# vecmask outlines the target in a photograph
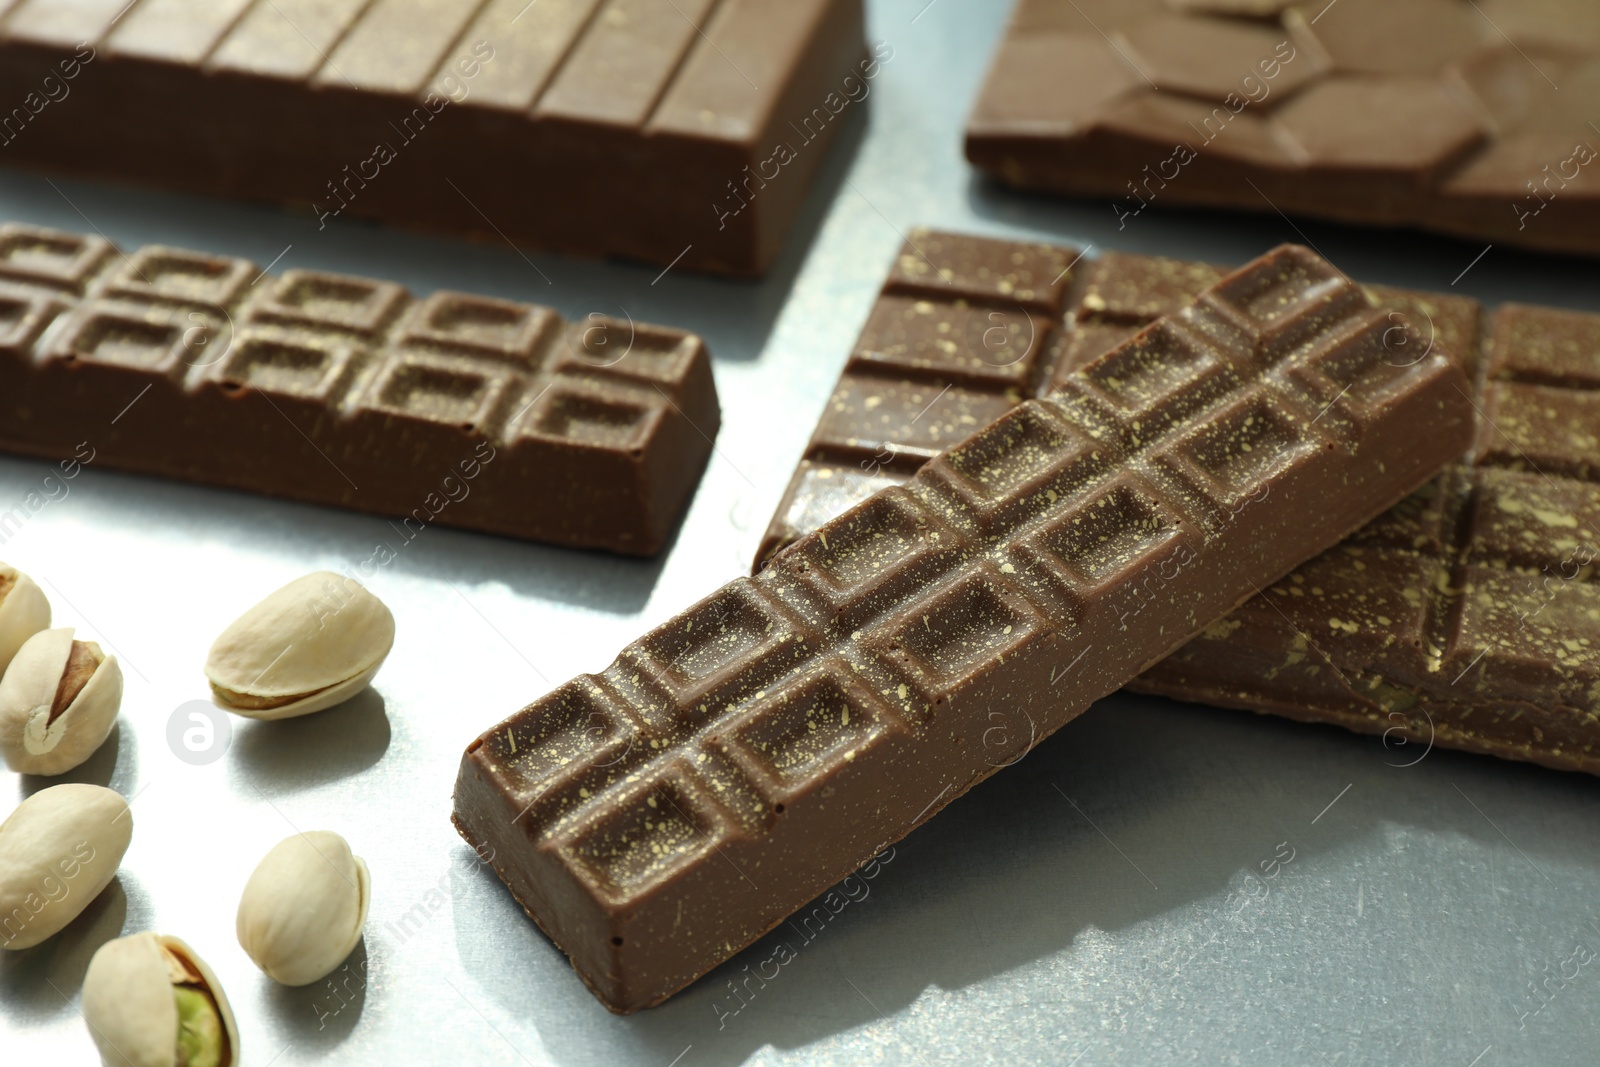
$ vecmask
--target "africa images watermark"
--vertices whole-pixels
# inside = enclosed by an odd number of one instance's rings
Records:
[[[86,42],[80,42],[74,55],[59,62],[56,68],[59,74],[54,73],[44,76],[37,89],[29,92],[18,105],[0,119],[0,148],[9,145],[51,104],[63,102],[71,93],[70,82],[77,78],[83,67],[97,59],[96,50]]]
[[[1207,935],[1203,941],[1196,939],[1155,952],[1145,964],[1143,981],[1126,989],[1113,991],[1105,1010],[1108,1016],[1115,1016],[1146,1000],[1159,983],[1175,983],[1206,959],[1208,949],[1229,937],[1230,932],[1237,937],[1257,939],[1261,932],[1254,916],[1274,893],[1274,883],[1296,859],[1297,851],[1287,840],[1276,845],[1271,856],[1262,860],[1242,878],[1246,887],[1231,889],[1215,913],[1221,920],[1213,918],[1202,930]],[[1064,1050],[1060,1063],[1073,1063],[1078,1061],[1065,1053],[1072,1050],[1070,1045]],[[1080,1060],[1087,1049],[1080,1047],[1076,1057]]]
[[[376,543],[372,552],[356,564],[346,563],[337,569],[337,575],[364,587],[379,571],[399,558],[400,553],[452,505],[464,501],[472,492],[471,484],[498,455],[490,442],[480,442],[469,456],[458,461],[413,511],[391,526],[402,538],[398,546],[387,539]],[[232,743],[231,717],[208,700],[191,700],[177,706],[168,718],[166,736],[169,748],[178,759],[192,766],[203,766],[219,760]],[[319,631],[352,604],[365,603],[359,592],[327,575],[319,584],[317,594],[304,603],[303,608]]]
[[[369,979],[369,968],[375,958],[381,966],[390,952],[399,950],[447,909],[454,878],[471,876],[478,869],[492,866],[496,853],[494,847],[486,845],[472,845],[472,862],[451,864],[437,882],[416,899],[410,908],[366,938],[369,947],[368,954],[355,964],[349,961],[324,980],[323,988],[309,1006],[317,1019],[319,1031],[327,1028],[329,1021],[357,1002]]]
[[[1570,954],[1555,967],[1548,961],[1543,966],[1540,981],[1531,980],[1527,982],[1528,993],[1523,999],[1524,1009],[1516,1013],[1519,1031],[1525,1029],[1530,1018],[1535,1018],[1554,1002],[1556,998],[1580,977],[1584,969],[1597,959],[1597,954],[1582,941],[1578,941]],[[1590,923],[1591,930],[1595,924]],[[1569,966],[1573,969],[1568,973]]]
[[[0,546],[7,544],[31,518],[50,504],[64,500],[71,492],[70,482],[80,474],[84,466],[94,462],[97,452],[86,440],[75,447],[74,458],[60,461],[58,466],[61,473],[59,477],[54,474],[47,475],[41,480],[39,488],[28,492],[10,508],[0,513]]]
[[[364,583],[399,557],[400,552],[407,547],[452,504],[459,504],[472,494],[471,484],[498,455],[494,445],[484,440],[476,446],[471,456],[459,460],[453,469],[440,480],[438,489],[428,493],[419,506],[400,520],[398,527],[391,521],[390,526],[403,538],[398,547],[387,540],[376,543],[371,553],[359,563],[342,567],[340,571],[345,577]],[[334,597],[336,601],[342,599],[342,594]]]
[[[727,181],[729,194],[710,206],[717,219],[719,231],[725,229],[729,219],[740,215],[767,185],[778,178],[784,168],[799,157],[803,149],[822,136],[827,127],[852,104],[864,101],[871,92],[870,82],[880,74],[882,66],[893,60],[896,51],[886,42],[879,42],[872,47],[872,57],[859,62],[860,78],[855,74],[846,75],[838,90],[833,90],[797,124],[792,121],[788,124],[798,138],[798,148],[793,141],[780,141],[767,157],[757,162],[753,173],[750,165],[745,165],[742,177]]]
[[[9,948],[15,940],[23,935],[31,922],[51,904],[58,904],[72,894],[74,880],[83,872],[83,866],[95,858],[96,850],[88,840],[81,840],[60,855],[54,866],[9,914],[0,915],[0,947]]]
[[[726,984],[736,1006],[724,1007],[722,1002],[712,1001],[712,1008],[719,1021],[719,1029],[725,1029],[729,1019],[741,1013],[769,983],[780,976],[783,967],[799,957],[799,953],[824,932],[830,922],[850,904],[863,902],[870,893],[870,884],[895,857],[894,847],[889,846],[882,849],[859,868],[821,896],[808,911],[799,912],[788,920],[786,925],[799,939],[794,943],[784,934],[770,953],[756,964],[744,964],[742,979],[729,978]]]
[[[492,866],[497,850],[486,844],[472,846],[472,862],[452,865],[445,870],[436,883],[415,900],[410,908],[383,926],[381,932],[390,940],[391,948],[400,949],[443,911],[449,902],[453,879],[458,874],[469,876],[482,867]]]
[[[1542,177],[1528,179],[1525,184],[1529,191],[1522,201],[1533,201],[1536,206],[1525,207],[1520,203],[1515,202],[1510,206],[1517,218],[1519,231],[1526,229],[1529,220],[1537,217],[1569,184],[1577,179],[1583,167],[1600,157],[1595,148],[1586,141],[1576,143],[1569,157],[1555,164],[1554,173],[1551,164],[1545,164],[1541,170]]]
[[[339,216],[368,184],[379,177],[383,168],[398,158],[400,150],[417,139],[450,104],[463,102],[470,96],[470,84],[482,71],[483,65],[493,60],[496,54],[493,45],[481,40],[474,45],[470,56],[458,59],[452,72],[446,73],[399,124],[389,123],[400,137],[399,143],[384,141],[375,145],[370,155],[355,164],[345,166],[340,175],[326,182],[327,190],[338,203],[336,207],[328,208],[315,201],[311,204],[319,222],[319,230],[325,229],[329,219]]]
[[[1196,126],[1192,120],[1188,124],[1201,139],[1199,149],[1187,141],[1176,144],[1168,157],[1156,164],[1154,173],[1148,163],[1143,169],[1144,180],[1137,185],[1132,179],[1126,183],[1139,207],[1125,209],[1115,200],[1111,206],[1119,221],[1119,230],[1124,229],[1129,218],[1136,217],[1191,163],[1226,130],[1236,117],[1253,104],[1263,104],[1273,93],[1272,83],[1297,56],[1299,51],[1286,39],[1278,44],[1271,55],[1261,59],[1240,78],[1238,90],[1230,91],[1219,105]]]
[[[1161,591],[1175,581],[1188,566],[1200,557],[1201,553],[1228,530],[1245,510],[1268,499],[1273,485],[1269,482],[1263,482],[1250,493],[1242,495],[1226,505],[1227,513],[1216,529],[1202,533],[1200,549],[1196,549],[1188,541],[1180,542],[1175,551],[1157,564],[1154,574],[1146,572],[1136,582],[1131,579],[1127,582],[1127,589],[1134,599],[1134,603],[1124,608],[1119,615],[1119,625],[1125,632],[1129,622],[1138,616],[1145,608],[1159,599]]]

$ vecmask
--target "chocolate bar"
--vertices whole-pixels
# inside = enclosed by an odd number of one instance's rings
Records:
[[[1495,312],[1469,354],[1481,362],[1478,439],[1470,459],[1338,547],[1303,566],[1131,683],[1138,690],[1381,734],[1397,766],[1416,762],[1436,744],[1600,775],[1600,483],[1600,316],[1508,304]]]
[[[759,548],[754,565],[757,571],[778,551],[884,487],[901,484],[943,448],[995,420],[1026,399],[1053,393],[1082,365],[1128,339],[1159,318],[1183,310],[1228,271],[1212,264],[1109,252],[1089,262],[1077,248],[1036,242],[1002,240],[917,228],[900,251]],[[1450,353],[1474,351],[1479,305],[1467,298],[1368,285],[1363,292]]]
[[[1343,0],[1311,3],[1198,0],[1020,0],[966,129],[969,161],[1012,187],[1105,198],[1124,226],[1151,205],[1199,205],[1307,215],[1384,226],[1412,226],[1499,243],[1588,254],[1600,254],[1600,179],[1594,174],[1600,139],[1593,122],[1600,111],[1600,9],[1588,0]]]
[[[884,488],[904,483],[928,460],[1012,410],[1027,398],[1043,395],[1063,340],[1062,319],[1069,305],[1081,301],[1074,284],[1078,250],[1041,243],[1009,242],[918,229],[902,249],[759,549],[756,570],[782,549]],[[1191,288],[1182,288],[1182,301],[1146,302],[1142,319],[1114,313],[1086,328],[1095,330],[1093,356],[1102,354],[1168,311],[1176,312],[1192,302]],[[1200,273],[1185,279],[1196,293],[1219,280],[1223,272],[1200,267]]]
[[[611,255],[739,276],[763,273],[779,251],[839,131],[860,108],[891,48],[866,49],[860,0],[301,0],[187,2],[183,0],[0,0],[0,162],[303,206],[324,222],[344,214],[587,255]]]
[[[1055,397],[1027,401],[927,464],[904,485],[878,493],[780,552],[758,576],[736,580],[627,648],[607,671],[571,681],[485,733],[466,749],[455,790],[455,822],[604,1003],[622,1013],[656,1003],[723,961],[884,847],[1255,592],[1404,497],[1470,444],[1472,415],[1466,377],[1439,351],[1415,359],[1423,338],[1371,307],[1358,289],[1311,252],[1287,246],[1222,279],[1191,306],[1087,364]],[[1034,723],[996,751],[989,712],[1001,707]]]
[[[299,270],[271,277],[247,261],[151,245],[126,256],[102,238],[9,224],[0,227],[0,450],[94,464],[401,518],[407,538],[433,523],[553,543],[647,556],[661,550],[683,512],[709,456],[720,417],[707,351],[700,338],[678,331],[595,317],[568,324],[549,308],[446,291],[418,300],[392,282]]]
[[[1584,694],[1600,680],[1573,655],[1600,644],[1591,545],[1600,544],[1600,449],[1589,430],[1600,372],[1600,316],[1510,304],[1488,315],[1478,302],[1461,296],[1365,286],[1368,297],[1456,358],[1474,380],[1481,438],[1470,461],[1215,626],[1129,684],[1131,689],[1339,725],[1384,736],[1398,759],[1410,759],[1430,743],[1600,774],[1594,702]],[[924,461],[925,443],[904,427],[955,423],[978,406],[949,367],[963,360],[999,363],[1011,358],[997,323],[1040,342],[1010,345],[1018,386],[990,385],[983,405],[1005,411],[1024,396],[1049,393],[1085,363],[1159,317],[1189,305],[1223,270],[1207,264],[1111,253],[1084,263],[1068,248],[914,231],[901,254],[763,542],[758,564],[882,486],[903,483]],[[1034,286],[1040,266],[1060,274],[1042,298],[1001,295]],[[927,339],[958,338],[942,363],[927,358]],[[1391,610],[1397,597],[1421,614]],[[908,303],[920,310],[908,320],[898,314]]]

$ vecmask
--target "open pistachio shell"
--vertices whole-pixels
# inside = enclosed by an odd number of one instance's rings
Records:
[[[213,644],[205,666],[215,704],[233,713],[257,719],[283,719],[323,710],[351,698],[370,683],[392,647],[395,629],[393,616],[384,604],[354,580],[329,572],[317,572],[295,580],[264,599],[231,624]]]
[[[96,643],[76,641],[71,627],[39,631],[20,648],[0,683],[0,753],[11,770],[24,774],[53,775],[64,773],[86,761],[105,741],[118,718],[124,683],[116,657],[105,655]]]
[[[110,884],[131,841],[133,819],[125,799],[115,791],[100,786],[71,783],[46,788],[25,799],[0,825],[0,948],[19,950],[35,946],[65,928]]]
[[[51,620],[51,608],[42,590],[30,577],[0,562],[0,674],[4,673],[19,649],[35,634],[49,627]]]
[[[286,838],[267,853],[247,882],[237,913],[236,930],[240,945],[265,974],[284,985],[303,987],[332,973],[349,955],[361,938],[370,903],[370,878],[367,866],[340,835],[327,831],[313,831]]]
[[[215,974],[185,942],[173,937],[147,932],[109,941],[98,950],[91,961],[83,983],[82,1013],[105,1065],[120,1067],[236,1067],[240,1060],[240,1040],[231,1008]],[[184,1000],[183,1022],[187,1032],[180,1032],[180,995]],[[180,1057],[180,1043],[192,1052]]]

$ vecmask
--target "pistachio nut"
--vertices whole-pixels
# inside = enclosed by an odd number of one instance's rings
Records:
[[[51,608],[41,588],[28,575],[0,562],[0,675],[4,672],[22,645],[35,634],[49,627],[51,620]]]
[[[11,770],[25,774],[54,775],[63,773],[86,761],[107,738],[118,716],[123,690],[123,677],[115,657],[105,655],[96,643],[75,640],[73,628],[58,628],[38,632],[21,647],[0,683],[0,753]]]
[[[84,978],[81,1010],[104,1064],[119,1067],[235,1067],[240,1061],[240,1041],[230,1006],[212,970],[185,942],[170,936],[142,933],[107,942],[95,953]]]
[[[212,646],[205,665],[216,705],[244,717],[272,720],[300,716],[332,707],[356,695],[371,682],[392,647],[395,629],[393,615],[382,602],[354,580],[329,572],[317,572],[297,579],[265,598],[230,625]]]
[[[123,797],[111,789],[89,784],[63,784],[44,789],[25,799],[0,826],[0,948],[19,950],[35,946],[63,929],[93,901],[112,880],[132,837],[132,816]]]
[[[278,843],[261,861],[246,884],[237,913],[236,930],[240,945],[267,976],[287,986],[304,986],[331,974],[349,955],[361,938],[370,903],[369,869],[340,835],[325,830],[294,835]]]

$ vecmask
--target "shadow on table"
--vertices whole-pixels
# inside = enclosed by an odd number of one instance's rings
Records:
[[[83,763],[61,774],[52,776],[24,775],[19,778],[20,791],[24,799],[40,791],[57,785],[73,783],[95,785],[114,789],[125,797],[133,796],[136,788],[134,782],[137,765],[137,737],[133,730],[124,730],[120,715],[112,730],[100,747]]]
[[[446,289],[551,305],[569,319],[624,311],[636,321],[685,328],[705,336],[717,361],[748,361],[757,359],[863,142],[873,103],[847,109],[774,264],[760,280],[727,279],[654,264],[565,256],[497,238],[473,241],[343,216],[323,226],[312,214],[252,202],[73,178],[47,177],[0,167],[0,200],[31,223],[77,232],[86,229],[85,218],[94,219],[95,229],[128,251],[145,241],[198,249],[209,253],[246,256],[264,266],[279,256],[272,270],[309,269],[366,275],[399,282],[419,296]],[[721,186],[708,189],[703,219],[708,239],[720,224],[712,201],[729,194]],[[736,168],[724,176],[731,185],[748,178]],[[789,173],[773,181],[799,180]]]
[[[216,542],[323,561],[325,568],[369,577],[380,560],[389,559],[379,570],[403,575],[446,579],[463,587],[500,582],[521,596],[620,614],[634,614],[646,605],[678,533],[658,557],[641,560],[598,551],[570,549],[430,525],[408,542],[395,525],[381,517],[104,469],[87,469],[80,474],[73,502],[85,524],[143,528],[157,515],[163,535],[199,543]],[[0,474],[25,482],[35,467],[42,475],[48,463],[0,455]]]
[[[231,757],[247,784],[270,796],[317,786],[349,777],[377,764],[387,750],[392,736],[384,699],[376,689],[369,687],[344,703],[320,713],[273,722],[236,721]]]
[[[1352,225],[1300,217],[1284,218],[1263,201],[1261,212],[1231,211],[1163,203],[1158,198],[1136,216],[1120,219],[1108,196],[1077,198],[1014,190],[974,170],[968,184],[967,205],[981,219],[1042,234],[1072,245],[1094,244],[1094,255],[1108,251],[1207,259],[1222,266],[1239,265],[1284,242],[1310,245],[1361,281],[1437,291],[1449,291],[1494,302],[1511,300],[1591,309],[1600,308],[1594,292],[1600,269],[1593,258],[1522,250],[1501,244],[1412,230]]]
[[[354,1030],[361,1017],[366,999],[368,956],[364,938],[339,968],[322,980],[300,987],[289,987],[271,981],[269,996],[270,1009],[277,1022],[297,1047],[324,1054],[345,1040]]]
[[[64,1014],[74,1014],[78,1010],[74,1002],[94,953],[104,944],[123,935],[128,912],[128,896],[123,883],[127,875],[119,874],[66,928],[40,944],[24,950],[0,952],[0,1002],[7,1017],[16,1021],[40,1023]]]
[[[574,977],[564,957],[526,918],[487,868],[457,884],[456,896],[474,898],[456,913],[498,916],[492,934],[464,923],[456,931],[466,970],[511,1016],[528,1019],[557,1063],[577,1065],[626,1061],[669,1063],[692,1044],[694,1064],[739,1064],[764,1045],[795,1049],[898,1013],[932,987],[955,991],[1058,954],[1088,929],[1113,933],[1198,904],[1226,936],[1247,937],[1228,917],[1275,874],[1274,861],[1338,852],[1392,824],[1421,826],[1502,847],[1504,840],[1482,812],[1554,808],[1558,797],[1600,798],[1600,784],[1587,777],[1440,750],[1405,768],[1420,752],[1385,748],[1377,738],[1149,698],[1111,697],[942,813],[895,848],[863,896],[823,924],[779,928],[663,1006],[623,1019],[609,1014]],[[496,978],[495,953],[524,953],[535,959],[540,982],[510,984]],[[1587,853],[1569,843],[1556,857],[1531,840],[1522,844],[1541,871]],[[495,954],[472,951],[492,935]],[[776,966],[781,940],[793,957]]]

